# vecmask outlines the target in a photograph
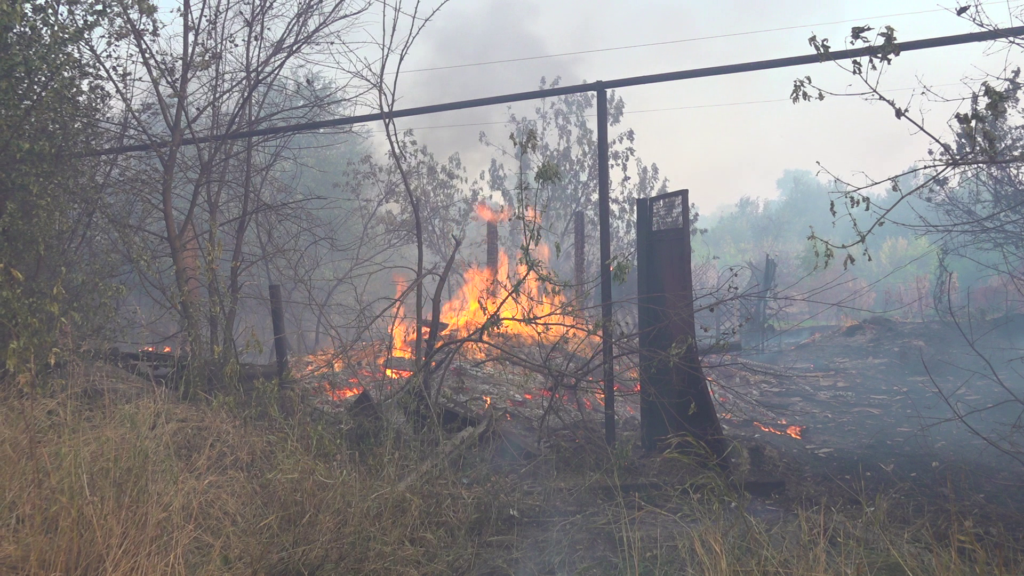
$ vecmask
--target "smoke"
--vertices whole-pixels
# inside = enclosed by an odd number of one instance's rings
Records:
[[[499,0],[480,0],[446,6],[418,40],[405,66],[400,85],[401,107],[421,105],[475,98],[536,89],[541,77],[561,76],[566,83],[582,80],[575,72],[579,60],[571,57],[548,60],[529,60],[481,66],[417,72],[418,69],[509,59],[555,52],[547,40],[552,26],[544,20],[542,6],[536,1],[506,2]],[[508,116],[508,106],[495,106],[413,118],[398,122],[400,128],[416,128],[417,139],[441,157],[458,151],[473,177],[486,165],[494,153],[479,143],[479,133],[484,130],[495,142],[506,142],[503,123]],[[537,102],[512,105],[512,110],[519,114],[531,113]],[[421,129],[427,126],[460,126],[432,129]]]

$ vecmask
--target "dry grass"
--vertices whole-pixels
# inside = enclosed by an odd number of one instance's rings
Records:
[[[711,512],[712,506],[705,504],[691,508],[698,513],[653,520],[634,510],[622,515],[615,528],[624,544],[621,549],[621,574],[688,574],[714,576],[737,575],[836,575],[917,576],[1018,575],[1024,573],[1024,560],[1018,547],[1010,543],[1005,533],[988,533],[973,527],[969,519],[960,518],[951,526],[945,526],[941,533],[927,526],[901,523],[886,518],[886,512],[877,508],[846,512],[826,507],[800,510],[780,523],[766,523],[742,513]]]
[[[499,474],[484,458],[468,455],[461,468],[427,476],[408,490],[397,490],[397,484],[429,456],[427,447],[388,440],[358,452],[337,428],[300,411],[286,417],[275,413],[276,401],[245,409],[222,402],[184,404],[122,377],[74,375],[75,386],[56,386],[53,393],[28,395],[6,390],[0,402],[0,574],[489,574],[902,575],[1024,574],[1024,560],[1007,533],[947,504],[940,515],[911,515],[898,498],[879,497],[860,507],[798,506],[767,520],[745,512],[746,501],[707,475],[701,478],[672,491],[638,497],[617,488],[638,479],[637,461],[622,453],[586,458],[553,452],[512,475]]]
[[[1010,532],[981,510],[961,508],[955,500],[923,502],[905,497],[902,487],[871,496],[864,492],[834,499],[843,503],[834,507],[826,502],[774,504],[777,509],[766,514],[764,501],[758,503],[704,474],[699,490],[692,484],[675,489],[671,495],[651,496],[672,503],[668,506],[638,506],[638,499],[622,493],[606,514],[620,543],[618,559],[623,575],[688,574],[704,576],[793,575],[934,576],[1024,575],[1024,551],[1021,547],[1022,534]],[[836,485],[834,495],[849,491]]]
[[[344,438],[303,417],[249,419],[238,410],[214,405],[183,404],[151,393],[127,402],[104,400],[81,401],[82,395],[65,390],[59,394],[23,396],[8,392],[0,403],[0,573],[9,574],[445,574],[462,571],[472,563],[476,536],[485,532],[491,516],[489,498],[439,477],[426,486],[399,492],[393,489],[404,472],[414,466],[411,456],[383,445],[368,466],[346,449]]]

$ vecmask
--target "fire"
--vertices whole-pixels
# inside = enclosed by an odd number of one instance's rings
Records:
[[[157,348],[153,346],[146,346],[139,351],[144,352],[150,352],[157,353]],[[168,354],[172,352],[172,348],[169,346],[164,346],[160,351],[161,353]]]
[[[773,427],[764,425],[758,422],[753,422],[754,425],[764,431],[780,435],[787,435],[796,439],[803,439],[802,435],[806,428],[806,426],[796,425],[789,425],[783,432]],[[782,424],[785,424],[784,419]]]
[[[532,245],[530,257],[514,262],[506,251],[499,249],[496,269],[491,269],[484,265],[472,265],[462,273],[461,283],[453,282],[453,296],[441,306],[439,319],[439,343],[478,334],[486,326],[490,341],[499,340],[509,344],[528,344],[562,345],[569,349],[582,346],[588,348],[597,345],[597,338],[590,334],[588,322],[575,316],[561,290],[547,281],[545,272],[551,259],[551,250],[546,244]],[[390,358],[415,358],[416,320],[406,313],[406,301],[409,280],[396,275],[393,279],[395,286],[395,303],[388,331],[390,342],[382,342],[367,349],[368,355],[359,365],[371,380],[408,378],[413,372],[392,366]],[[332,349],[308,356],[304,374],[311,375],[336,373],[349,368]],[[475,208],[479,218],[496,223],[509,218],[505,210],[495,210],[482,203]],[[486,346],[476,343],[463,345],[462,352],[471,357],[482,358],[489,352]],[[363,388],[357,387],[331,391],[331,398],[339,399],[358,394]],[[528,209],[523,216],[529,225],[540,222],[540,213]],[[361,378],[349,379],[350,384],[359,385]],[[536,394],[525,394],[524,398],[531,401]],[[483,397],[489,408],[491,399]],[[592,408],[590,401],[585,400],[588,409]]]
[[[503,338],[529,343],[555,344],[560,341],[574,340],[578,343],[588,339],[586,324],[568,313],[568,304],[564,296],[541,278],[522,261],[512,265],[509,255],[503,250],[499,250],[497,269],[492,271],[485,266],[474,265],[464,272],[462,284],[452,298],[442,306],[440,322],[444,327],[439,336],[456,338],[473,333],[490,321]],[[395,321],[391,331],[394,356],[413,357],[411,344],[415,339],[415,320],[405,316],[401,302],[396,308]],[[547,268],[552,253],[546,243],[533,247],[531,257]],[[496,212],[483,204],[478,204],[477,213],[484,219],[495,221],[504,217],[504,212]],[[404,292],[407,281],[395,277],[398,296]],[[529,210],[525,217],[533,222],[539,220],[539,214]],[[467,347],[469,353],[478,357],[483,355],[483,349]]]
[[[792,437],[798,439],[802,439],[802,434],[806,427],[806,426],[795,425],[791,425],[786,428],[786,433]]]
[[[334,400],[340,401],[353,396],[359,395],[363,391],[363,387],[354,387],[334,388],[328,384],[323,385],[327,395]]]
[[[385,368],[385,375],[389,378],[394,379],[398,379],[407,378],[413,375],[412,371],[405,370],[392,368]]]
[[[477,204],[475,209],[476,213],[479,217],[487,222],[496,223],[503,219],[505,215],[504,210],[498,211],[496,212],[489,207],[486,203],[481,202]]]
[[[397,303],[395,313],[395,320],[390,331],[392,338],[392,346],[391,355],[396,357],[413,358],[413,350],[412,346],[415,341],[415,322],[410,323],[404,315],[404,308],[402,296],[405,291],[406,287],[405,281],[397,275],[393,278],[396,284],[396,299]]]
[[[500,250],[496,277],[485,267],[472,266],[465,274],[465,281],[453,298],[443,305],[441,321],[448,325],[441,335],[457,336],[470,334],[478,329],[493,316],[497,319],[498,331],[507,337],[517,337],[525,341],[552,344],[564,338],[583,337],[586,328],[578,325],[577,319],[567,315],[565,298],[554,291],[522,264],[516,266],[516,276],[510,276],[510,266],[508,254]],[[545,262],[549,254],[543,247],[535,255]],[[504,284],[503,279],[508,279],[508,285]]]
[[[344,364],[340,357],[332,350],[325,349],[314,353],[306,357],[306,366],[303,372],[308,375],[317,375],[335,372],[339,372],[343,369]]]

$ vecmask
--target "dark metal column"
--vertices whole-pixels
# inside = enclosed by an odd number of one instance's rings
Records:
[[[277,374],[279,382],[283,380],[287,369],[288,361],[288,345],[285,332],[284,313],[281,286],[277,284],[271,284],[269,287],[269,293],[271,308],[271,316],[274,339],[275,353],[277,364]]]
[[[641,432],[644,449],[653,451],[669,446],[686,435],[704,445],[723,468],[727,466],[724,459],[725,447],[722,431],[698,356],[694,319],[688,191],[682,190],[637,200],[637,263],[641,398]]]
[[[606,443],[610,446],[614,445],[616,437],[613,352],[612,341],[612,285],[610,235],[610,187],[608,133],[607,92],[601,87],[597,92],[597,105],[599,197],[600,257],[601,290],[603,371],[605,411],[605,429]]]

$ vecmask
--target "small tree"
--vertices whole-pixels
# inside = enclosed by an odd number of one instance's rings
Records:
[[[98,191],[106,174],[92,161],[78,160],[77,155],[92,144],[107,95],[98,83],[95,69],[81,51],[81,41],[98,27],[105,6],[93,1],[62,3],[33,0],[15,0],[0,4],[0,132],[4,135],[0,144],[0,372],[30,373],[45,360],[53,362],[67,341],[60,341],[60,334],[88,337],[105,323],[114,293],[109,282],[114,270],[104,255],[107,249],[96,229],[102,214]]]

